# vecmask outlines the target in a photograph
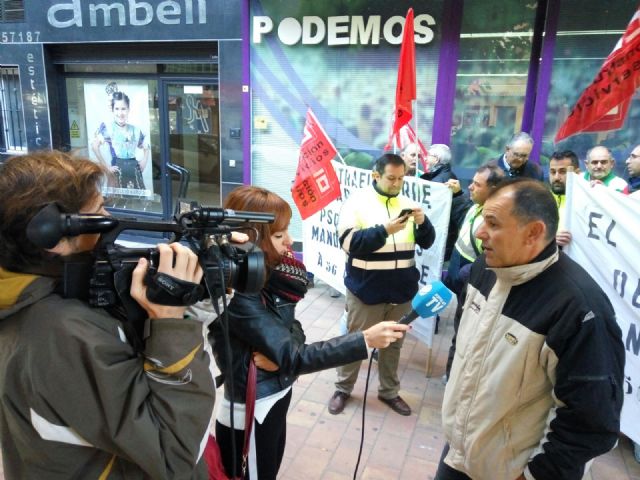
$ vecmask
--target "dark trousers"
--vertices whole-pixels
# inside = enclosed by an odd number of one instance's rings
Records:
[[[259,480],[275,480],[284,454],[286,439],[286,417],[292,395],[291,389],[287,395],[274,404],[261,425],[255,421],[253,426],[256,446],[255,453]],[[231,429],[216,421],[216,439],[220,448],[223,464],[228,475],[232,475]],[[235,439],[236,449],[235,468],[236,476],[240,478],[242,471],[242,451],[244,439],[244,430],[235,430]],[[249,468],[247,468],[247,475],[243,479],[249,480]],[[253,456],[251,451],[249,457]]]
[[[449,444],[447,443],[444,448],[442,453],[436,474],[434,480],[471,480],[471,478],[462,472],[454,469],[445,463],[444,460],[449,450]]]
[[[469,273],[468,267],[465,269],[462,268],[471,263],[469,260],[461,256],[457,249],[454,249],[451,255],[447,272],[447,275],[444,282],[447,287],[458,296],[459,296],[464,286],[467,282]]]

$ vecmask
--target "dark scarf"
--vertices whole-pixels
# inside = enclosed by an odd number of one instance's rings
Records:
[[[640,176],[634,176],[636,177],[631,177],[628,179],[629,189],[629,193],[632,193],[636,191],[640,190]]]
[[[264,290],[296,303],[302,299],[307,291],[308,280],[306,268],[303,263],[299,261],[294,257],[293,252],[289,250],[282,258],[281,263],[276,266],[271,272]]]

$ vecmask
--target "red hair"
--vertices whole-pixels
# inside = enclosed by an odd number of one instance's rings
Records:
[[[292,216],[292,210],[288,203],[278,195],[266,189],[254,186],[245,185],[236,188],[228,194],[224,202],[224,208],[243,211],[248,211],[275,214],[275,221],[271,224],[259,224],[249,223],[257,231],[260,238],[256,239],[256,232],[252,230],[246,231],[252,241],[264,252],[266,265],[269,270],[273,268],[281,262],[281,256],[273,246],[271,239],[273,233],[287,230]]]

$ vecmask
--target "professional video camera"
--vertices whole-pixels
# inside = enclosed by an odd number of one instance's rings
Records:
[[[27,228],[27,237],[40,248],[53,248],[63,237],[98,233],[102,234],[94,251],[64,258],[64,271],[60,294],[68,298],[86,299],[92,306],[105,308],[122,319],[133,322],[138,330],[147,313],[130,297],[131,274],[141,256],[149,259],[149,267],[145,280],[147,287],[147,297],[154,303],[169,305],[190,305],[209,297],[216,308],[218,299],[230,288],[243,292],[256,292],[261,289],[265,280],[263,253],[254,244],[230,244],[231,231],[249,230],[247,223],[273,223],[275,216],[270,214],[200,206],[196,203],[179,202],[174,221],[146,221],[134,219],[123,219],[93,214],[63,214],[55,203],[48,204],[33,217]],[[159,254],[156,248],[129,248],[116,244],[117,237],[126,230],[171,233],[170,241],[185,241],[197,255],[204,272],[202,285],[194,285],[157,272]]]

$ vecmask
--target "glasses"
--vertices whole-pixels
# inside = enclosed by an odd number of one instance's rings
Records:
[[[529,155],[528,153],[519,153],[512,151],[511,150],[511,155],[517,158],[526,159],[530,156]]]
[[[588,162],[592,165],[596,165],[600,164],[601,165],[605,165],[609,163],[611,161],[608,159],[601,159],[603,160],[593,159],[595,160],[591,160]]]

